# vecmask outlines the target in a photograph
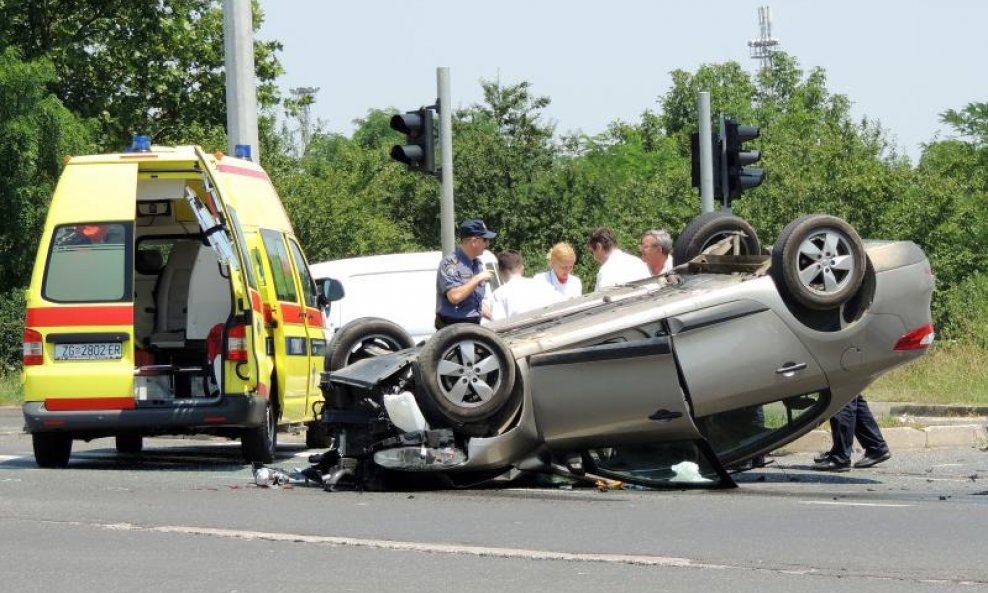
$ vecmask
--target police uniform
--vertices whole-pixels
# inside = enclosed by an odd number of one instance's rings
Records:
[[[465,299],[457,305],[452,304],[446,296],[449,290],[466,283],[476,274],[482,271],[482,262],[478,259],[470,260],[459,246],[453,252],[447,255],[441,260],[437,275],[436,328],[438,329],[454,323],[472,323],[479,324],[481,320],[481,305],[486,293],[486,283],[480,285]]]
[[[437,330],[454,323],[467,323],[480,324],[482,317],[482,306],[487,290],[487,282],[479,283],[470,294],[458,304],[452,304],[446,295],[451,289],[464,285],[483,270],[481,259],[470,259],[460,245],[441,260],[437,274],[436,318],[435,325]],[[469,219],[460,224],[460,234],[461,238],[478,237],[491,241],[497,234],[488,229],[481,219]]]

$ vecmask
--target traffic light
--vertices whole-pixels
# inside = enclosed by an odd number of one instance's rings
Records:
[[[713,197],[718,199],[723,197],[721,178],[721,151],[718,136],[712,133],[710,138],[711,146]],[[701,150],[698,131],[691,134],[691,167],[692,187],[701,188],[701,175],[700,154]]]
[[[410,170],[431,174],[436,173],[433,125],[433,115],[431,109],[427,107],[423,107],[417,110],[395,115],[390,119],[390,127],[395,130],[406,135],[406,144],[393,146],[390,152],[391,158],[407,165]]]
[[[743,143],[753,140],[759,137],[760,132],[758,127],[743,125],[732,119],[725,119],[724,124],[724,135],[723,140],[727,174],[727,202],[739,198],[744,190],[755,188],[763,182],[765,173],[761,168],[747,166],[760,160],[761,156],[759,150],[743,150]]]

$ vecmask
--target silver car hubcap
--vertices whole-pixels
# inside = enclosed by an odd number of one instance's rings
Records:
[[[802,285],[809,290],[823,294],[831,294],[842,290],[850,281],[855,270],[855,265],[850,243],[842,233],[828,229],[812,234],[800,244],[797,262],[797,272]]]
[[[439,362],[437,370],[440,390],[443,397],[457,406],[469,408],[480,406],[491,399],[500,385],[502,372],[501,363],[497,355],[485,344],[472,340],[463,340],[453,344],[444,351]]]

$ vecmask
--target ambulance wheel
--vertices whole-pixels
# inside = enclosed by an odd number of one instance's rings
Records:
[[[373,317],[365,317],[356,319],[345,325],[334,335],[328,346],[323,369],[329,371],[339,370],[359,360],[413,347],[414,343],[410,335],[400,326],[386,319]]]
[[[327,428],[320,419],[306,424],[306,447],[309,449],[320,449],[330,447],[332,441]]]
[[[485,436],[491,432],[503,414],[514,406],[515,361],[511,351],[493,331],[473,324],[454,324],[440,330],[426,342],[418,356],[419,379],[424,389],[420,390],[423,410],[430,416],[430,423],[450,426],[469,436]]]
[[[70,435],[58,433],[33,433],[32,438],[34,454],[38,466],[44,468],[63,468],[67,466],[71,454],[72,444],[72,439]]]
[[[247,463],[270,463],[274,461],[277,439],[275,410],[269,399],[265,407],[265,417],[260,426],[244,430],[241,437],[241,445],[242,455]]]
[[[143,437],[139,434],[120,434],[115,437],[116,450],[120,453],[125,454],[139,454],[143,448]]]

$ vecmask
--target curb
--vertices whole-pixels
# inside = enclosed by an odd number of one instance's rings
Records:
[[[980,424],[967,424],[969,425],[932,426],[921,429],[907,427],[883,428],[882,433],[891,449],[914,449],[952,447],[983,447],[988,445],[988,426]],[[793,442],[786,445],[780,450],[799,453],[824,451],[829,449],[831,445],[830,431],[814,430]]]

